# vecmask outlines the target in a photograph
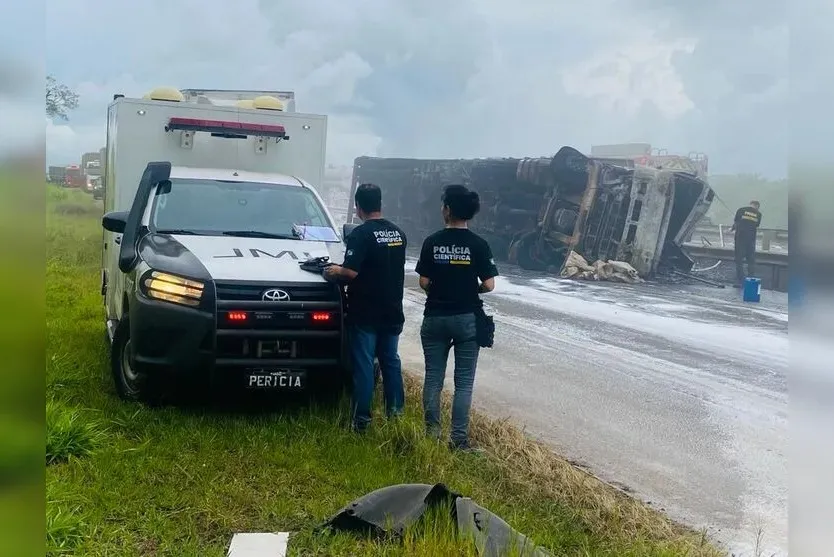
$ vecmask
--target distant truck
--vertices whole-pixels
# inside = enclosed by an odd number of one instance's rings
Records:
[[[497,258],[531,270],[559,273],[571,251],[575,251],[591,262],[598,259],[627,261],[644,279],[664,267],[690,271],[694,263],[680,248],[710,206],[714,195],[707,183],[693,172],[664,170],[588,156],[566,145],[552,157],[519,159],[429,160],[363,157],[356,158],[347,213],[349,219],[354,220],[353,192],[359,183],[372,182],[383,188],[383,212],[404,229],[414,246],[419,246],[425,237],[442,226],[439,205],[442,186],[455,183],[465,184],[479,192],[482,202],[482,210],[472,223],[472,228],[488,239]]]
[[[47,176],[49,183],[64,185],[65,181],[66,171],[66,167],[62,166],[49,166]]]
[[[111,346],[111,369],[117,392],[124,399],[157,403],[172,386],[227,385],[280,392],[345,384],[347,364],[343,288],[299,267],[309,257],[329,257],[342,262],[344,246],[334,221],[317,191],[324,172],[327,116],[295,113],[293,93],[244,91],[176,90],[161,88],[139,99],[116,95],[108,110],[102,249],[102,291]]]
[[[96,161],[100,161],[100,156],[98,151],[93,152],[88,152],[83,154],[81,158],[80,167],[84,169],[87,169],[90,162]]]
[[[96,185],[100,181],[102,173],[101,162],[97,158],[94,160],[90,160],[86,163],[85,172],[85,177],[86,181],[85,188],[88,193],[92,193]],[[99,156],[97,152],[95,156]]]
[[[84,188],[86,185],[86,178],[81,167],[77,165],[70,165],[65,168],[64,186],[72,188]]]

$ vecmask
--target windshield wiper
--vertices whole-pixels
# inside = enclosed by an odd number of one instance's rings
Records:
[[[277,239],[297,240],[299,238],[295,235],[272,233],[254,230],[237,230],[235,231],[226,231],[222,232],[223,235],[232,236]]]
[[[196,235],[199,233],[192,230],[184,229],[163,229],[154,231],[159,234],[180,235]]]

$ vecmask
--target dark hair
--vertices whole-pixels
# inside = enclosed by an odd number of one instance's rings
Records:
[[[457,220],[469,221],[480,211],[480,199],[478,193],[469,189],[462,185],[458,184],[452,184],[446,186],[443,191],[442,198],[443,205],[449,208],[451,218]]]
[[[377,185],[369,183],[362,183],[357,188],[354,197],[355,205],[365,213],[373,213],[381,211],[382,198],[381,189]]]

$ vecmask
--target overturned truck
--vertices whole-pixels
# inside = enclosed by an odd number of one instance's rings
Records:
[[[569,254],[574,250],[590,262],[614,260],[628,262],[644,279],[665,268],[689,272],[694,262],[680,249],[711,204],[714,194],[705,181],[693,173],[626,164],[586,156],[573,148],[564,146],[552,158],[441,160],[360,157],[355,160],[352,189],[363,182],[375,183],[383,189],[383,212],[405,230],[411,247],[419,247],[425,237],[441,227],[440,196],[445,184],[463,184],[477,191],[481,195],[482,209],[470,226],[490,242],[496,257],[530,270],[559,272]],[[352,190],[347,215],[354,214]]]

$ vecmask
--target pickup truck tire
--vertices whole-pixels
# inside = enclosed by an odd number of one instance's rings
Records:
[[[126,315],[117,325],[111,346],[111,371],[118,396],[125,401],[145,403],[150,406],[156,406],[162,403],[163,393],[161,378],[155,374],[151,374],[137,366],[131,354],[130,323]]]

